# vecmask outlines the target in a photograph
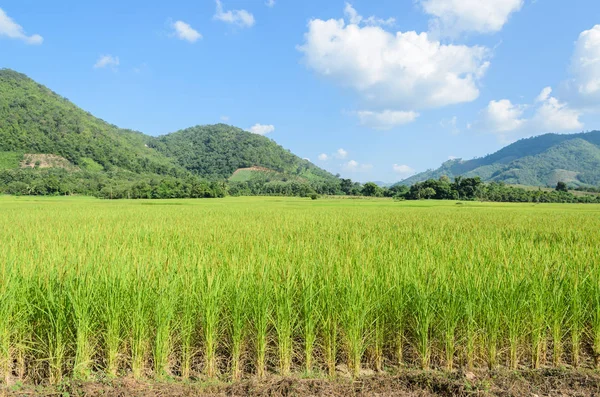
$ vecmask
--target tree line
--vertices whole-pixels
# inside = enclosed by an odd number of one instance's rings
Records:
[[[563,182],[559,182],[555,190],[529,189],[507,185],[501,182],[483,183],[479,177],[469,178],[457,177],[452,181],[447,177],[419,182],[411,186],[399,185],[388,187],[381,187],[371,181],[363,184],[342,178],[312,181],[296,180],[251,180],[242,182],[208,181],[195,176],[176,177],[167,175],[147,174],[139,174],[124,170],[116,170],[107,172],[71,171],[59,168],[47,169],[22,169],[0,170],[0,193],[12,195],[38,195],[42,196],[63,195],[85,195],[108,199],[159,199],[182,198],[216,198],[228,196],[286,196],[309,197],[317,195],[340,196],[388,197],[398,200],[473,200],[499,202],[574,203],[600,203],[600,195],[574,195]],[[594,192],[593,187],[587,190]]]

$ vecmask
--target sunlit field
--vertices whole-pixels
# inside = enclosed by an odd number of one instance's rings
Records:
[[[266,198],[229,198],[216,200],[109,201],[81,198],[26,198],[0,197],[0,370],[3,381],[48,382],[54,384],[66,377],[85,379],[101,374],[116,377],[235,380],[274,374],[320,377],[336,376],[336,367],[345,366],[354,377],[366,369],[391,372],[409,368],[446,370],[484,368],[596,367],[600,353],[600,205],[493,204],[420,201]]]

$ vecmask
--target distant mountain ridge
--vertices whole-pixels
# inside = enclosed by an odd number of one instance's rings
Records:
[[[429,179],[437,179],[444,175],[453,178],[457,176],[472,177],[479,176],[483,181],[536,186],[555,186],[558,181],[563,181],[572,186],[600,186],[600,130],[582,133],[572,134],[546,134],[520,140],[494,153],[481,158],[469,160],[456,159],[444,162],[440,168],[423,172],[406,179],[398,183],[409,185]]]
[[[139,132],[119,128],[93,116],[57,94],[23,74],[7,69],[0,69],[0,169],[11,169],[19,167],[26,155],[38,155],[59,156],[67,160],[75,169],[94,173],[119,172],[132,174],[159,175],[181,178],[193,175],[210,180],[227,180],[238,168],[255,167],[268,168],[280,173],[309,180],[332,181],[337,179],[334,175],[293,154],[266,137],[250,133],[241,129],[223,124],[198,126],[155,138]]]

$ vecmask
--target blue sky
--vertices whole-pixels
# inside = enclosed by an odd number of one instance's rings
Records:
[[[375,180],[393,182],[429,168],[436,168],[451,157],[468,159],[489,154],[518,139],[547,132],[570,133],[600,128],[600,3],[596,0],[423,0],[387,1],[288,0],[102,1],[78,1],[0,0],[0,65],[26,74],[98,117],[119,126],[158,136],[194,125],[224,122],[265,135],[302,157],[326,169],[360,181]]]

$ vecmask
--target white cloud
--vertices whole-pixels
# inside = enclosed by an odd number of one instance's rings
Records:
[[[340,159],[344,159],[347,157],[348,153],[347,151],[342,148],[339,148],[334,155],[336,158]]]
[[[448,155],[448,160],[454,160],[458,159],[458,157],[451,155],[449,157]]]
[[[579,100],[586,105],[600,105],[600,25],[596,25],[591,29],[582,32],[575,44],[574,54],[571,61],[571,71],[573,78],[570,83],[575,89],[575,93],[580,97]]]
[[[415,172],[415,170],[411,167],[407,165],[403,165],[395,164],[393,166],[393,171],[398,174],[404,177],[412,176]]]
[[[530,123],[532,124],[532,130],[543,132],[574,131],[583,129],[583,125],[579,118],[582,113],[578,110],[569,108],[568,104],[559,102],[559,100],[553,97],[549,97],[537,110],[533,118]]]
[[[492,132],[497,133],[503,133],[516,130],[520,128],[525,124],[526,120],[522,118],[524,110],[523,106],[517,105],[513,105],[510,100],[504,99],[499,101],[491,100],[483,113],[483,128],[488,129]]]
[[[430,39],[427,33],[417,33],[413,31],[392,33],[379,26],[362,26],[356,23],[362,20],[358,13],[354,14],[347,9],[346,16],[349,21],[331,19],[327,20],[314,19],[309,22],[304,45],[297,47],[304,55],[304,60],[309,68],[343,86],[350,87],[359,92],[366,101],[381,108],[388,108],[409,110],[423,108],[431,108],[472,101],[479,96],[478,81],[484,74],[489,65],[488,59],[491,53],[484,46],[446,45]]]
[[[329,157],[327,154],[323,153],[319,155],[318,158],[321,161],[326,161],[330,158]]]
[[[538,96],[535,101],[536,103],[539,102],[544,102],[548,100],[552,92],[552,88],[550,87],[545,87]]]
[[[235,24],[241,27],[252,27],[255,23],[254,15],[245,10],[234,10],[224,11],[222,3],[220,0],[216,0],[216,12],[213,18],[227,23]]]
[[[360,172],[367,171],[373,168],[374,167],[370,164],[361,164],[354,160],[351,160],[346,163],[342,165],[342,168],[347,171],[354,172]]]
[[[481,120],[476,123],[478,129],[497,134],[502,141],[509,141],[522,137],[534,135],[538,133],[572,131],[581,130],[583,125],[579,118],[583,112],[569,107],[567,103],[561,102],[556,98],[551,96],[552,87],[545,87],[535,100],[534,105],[516,105],[506,99],[490,102],[487,108],[483,110]],[[529,118],[523,116],[527,110],[532,110]]]
[[[269,7],[274,7],[276,3],[276,1],[274,0],[268,0],[264,3]]]
[[[433,18],[430,22],[430,30],[436,34],[448,37],[456,37],[464,32],[493,33],[500,31],[507,22],[511,14],[520,10],[524,4],[524,0],[419,0],[425,12],[433,16]]]
[[[448,119],[442,119],[439,123],[441,127],[445,129],[449,129],[453,135],[456,135],[460,133],[460,129],[459,129],[457,124],[458,120],[457,116],[453,116],[452,118]]]
[[[28,44],[35,45],[39,45],[43,43],[43,37],[37,34],[31,35],[30,36],[26,34],[23,28],[12,19],[0,8],[0,37],[3,36],[13,39],[21,40]]]
[[[304,158],[302,159],[310,162],[311,161],[310,158]]]
[[[94,68],[98,69],[99,68],[112,67],[110,68],[116,69],[119,65],[120,64],[119,57],[115,57],[111,55],[102,55],[95,64]]]
[[[266,135],[275,131],[275,127],[272,125],[264,125],[257,123],[248,130],[249,132],[260,135]]]
[[[227,122],[231,119],[230,118],[229,116],[224,115],[220,117],[221,121],[226,122]]]
[[[353,7],[350,3],[345,3],[344,14],[346,18],[350,24],[358,25],[361,24],[369,26],[390,26],[394,25],[396,21],[395,18],[382,19],[372,16],[365,18],[359,14]]]
[[[381,112],[369,111],[358,111],[357,115],[360,121],[361,125],[366,126],[370,128],[384,130],[388,130],[400,125],[411,123],[420,115],[413,111],[398,111],[386,110]]]
[[[174,30],[174,34],[177,38],[193,43],[200,39],[204,38],[199,32],[194,29],[188,24],[182,21],[175,21],[172,26]]]

